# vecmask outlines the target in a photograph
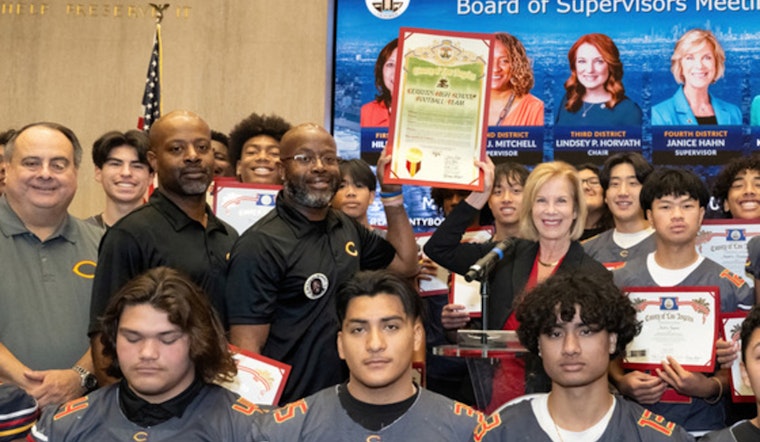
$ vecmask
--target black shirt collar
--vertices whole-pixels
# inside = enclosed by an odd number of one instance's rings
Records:
[[[136,424],[142,427],[148,427],[160,424],[174,417],[181,418],[185,410],[200,392],[205,384],[201,379],[196,378],[188,388],[173,398],[159,404],[149,403],[135,394],[128,385],[125,379],[120,380],[118,395],[120,407],[127,419]]]
[[[343,213],[329,207],[325,220],[319,221],[312,221],[307,218],[294,206],[288,202],[284,196],[284,190],[280,190],[276,199],[276,209],[281,217],[284,218],[291,227],[295,236],[299,238],[305,236],[313,230],[320,229],[330,231],[342,223],[341,214]]]
[[[158,208],[167,218],[169,222],[177,232],[192,223],[201,224],[189,217],[184,211],[158,189],[154,190],[150,197],[149,202]],[[207,231],[218,230],[229,233],[224,223],[218,219],[208,205],[209,204],[205,204],[205,211],[208,217]]]
[[[378,431],[392,424],[407,412],[419,397],[420,389],[415,383],[415,393],[408,398],[399,402],[379,405],[362,402],[352,396],[349,392],[346,383],[338,385],[338,394],[341,405],[352,420],[366,429],[373,431]]]

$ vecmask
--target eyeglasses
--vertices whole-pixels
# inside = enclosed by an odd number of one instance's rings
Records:
[[[317,160],[321,161],[322,164],[326,166],[333,166],[337,165],[341,158],[333,154],[327,154],[319,156],[309,153],[311,154],[297,154],[289,157],[285,157],[281,159],[283,161],[292,160],[302,166],[312,166],[316,164]]]
[[[599,186],[600,182],[599,178],[593,177],[591,178],[581,179],[581,184],[586,184],[590,186]]]

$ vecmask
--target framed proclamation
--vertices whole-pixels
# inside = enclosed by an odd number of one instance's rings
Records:
[[[392,158],[390,166],[384,173],[387,183],[424,185],[471,190],[483,190],[483,174],[474,163],[475,159],[485,160],[487,121],[493,40],[493,35],[455,32],[435,31],[411,28],[400,28],[398,55],[394,85],[395,95],[391,116],[388,151]]]

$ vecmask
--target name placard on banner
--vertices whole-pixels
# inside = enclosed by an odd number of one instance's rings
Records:
[[[555,126],[554,131],[554,160],[561,160],[576,164],[590,162],[596,164],[602,164],[607,157],[619,152],[642,152],[641,128],[633,126],[627,127],[601,127],[597,128],[589,127],[575,127]]]
[[[492,159],[495,164],[508,161],[517,162],[523,164],[536,164],[542,161],[543,153],[544,131],[543,126],[528,126],[520,127],[492,126],[488,128],[486,150],[488,156]]]
[[[677,165],[684,164],[723,165],[735,157],[741,155],[743,150],[742,126],[652,126],[652,158],[654,163]]]

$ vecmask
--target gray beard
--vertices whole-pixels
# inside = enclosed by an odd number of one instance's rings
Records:
[[[318,209],[324,208],[329,206],[335,193],[335,190],[322,191],[316,192],[311,192],[304,187],[298,186],[289,181],[285,181],[284,186],[284,192],[295,202],[301,205],[309,208]]]
[[[196,182],[189,183],[185,183],[181,185],[183,192],[187,195],[196,195],[205,194],[209,185],[208,183]]]

